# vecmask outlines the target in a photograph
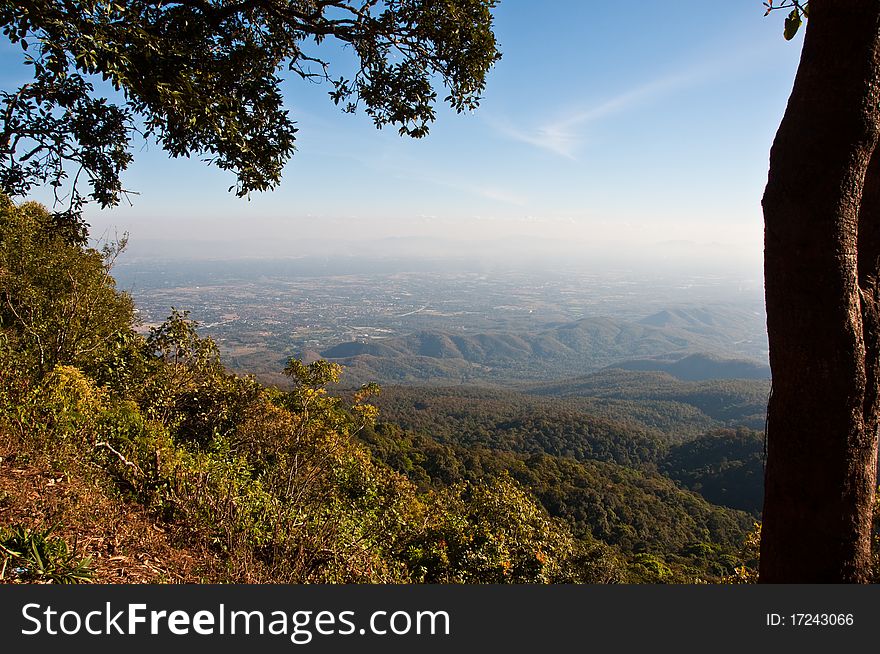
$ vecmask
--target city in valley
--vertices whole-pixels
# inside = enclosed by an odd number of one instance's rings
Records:
[[[495,381],[560,378],[586,372],[618,360],[699,352],[766,363],[766,340],[760,281],[731,273],[705,274],[625,268],[598,271],[576,266],[486,264],[481,262],[304,258],[300,259],[207,261],[123,261],[114,270],[120,288],[134,295],[143,331],[162,322],[173,308],[189,311],[202,333],[214,338],[230,368],[269,379],[276,378],[288,358],[334,358],[350,364],[352,355],[367,354],[383,357],[397,353],[448,360],[430,373],[387,374],[387,368],[366,370],[363,374],[400,381],[443,379]],[[446,339],[479,338],[483,349],[477,361],[461,348],[438,352],[424,351],[424,334]],[[574,329],[587,332],[576,347],[565,341]],[[422,335],[414,353],[412,342],[402,347],[399,341],[415,335]],[[460,358],[474,365],[448,367]],[[501,349],[486,340],[503,340]],[[387,346],[378,353],[373,346]]]

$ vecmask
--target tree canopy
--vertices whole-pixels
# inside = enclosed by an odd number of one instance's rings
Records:
[[[23,196],[36,186],[51,185],[63,209],[55,213],[79,226],[83,203],[93,201],[104,207],[116,205],[126,193],[120,176],[132,161],[131,140],[136,133],[156,139],[172,157],[198,156],[237,177],[231,189],[240,197],[278,185],[284,165],[293,154],[297,128],[286,107],[280,87],[285,75],[328,83],[330,99],[350,113],[361,107],[377,126],[395,125],[403,136],[423,137],[434,119],[439,86],[447,90],[444,100],[459,113],[477,107],[490,68],[500,57],[492,29],[494,0],[82,0],[30,0],[0,3],[0,22],[4,36],[20,47],[32,78],[17,89],[0,91],[0,190],[11,196]],[[356,61],[352,74],[338,76],[321,44],[328,38],[349,47]],[[91,187],[83,193],[81,181]]]

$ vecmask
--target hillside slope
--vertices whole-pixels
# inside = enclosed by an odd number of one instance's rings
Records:
[[[742,358],[762,351],[755,342],[753,316],[734,311],[681,309],[674,312],[662,312],[641,321],[630,321],[606,317],[592,317],[566,323],[553,323],[529,332],[456,333],[438,330],[424,330],[398,337],[344,342],[322,350],[319,356],[345,365],[351,381],[375,380],[385,383],[438,383],[460,381],[468,383],[555,379],[582,374],[620,363],[631,369],[665,370],[684,379],[731,378],[765,378],[764,363]]]
[[[0,524],[6,527],[19,526],[30,533],[41,534],[51,529],[50,538],[60,538],[71,547],[76,560],[88,559],[93,581],[97,583],[209,583],[222,581],[225,577],[222,561],[207,549],[191,542],[187,544],[175,534],[172,525],[164,524],[142,506],[121,499],[112,479],[92,466],[81,466],[72,458],[67,460],[63,470],[57,470],[59,461],[51,462],[41,457],[23,454],[21,444],[0,431]],[[16,575],[9,569],[0,581],[15,581]]]
[[[703,353],[695,353],[684,357],[640,359],[614,363],[612,367],[624,370],[664,372],[682,381],[701,381],[734,379],[769,380],[771,375],[769,366],[754,361],[738,359],[727,359]]]

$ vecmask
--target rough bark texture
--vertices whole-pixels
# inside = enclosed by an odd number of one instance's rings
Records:
[[[761,582],[867,582],[870,566],[871,516],[876,478],[877,427],[878,261],[880,254],[880,154],[873,158],[880,122],[880,0],[811,0],[809,21],[802,56],[792,95],[771,152],[770,173],[763,203],[765,220],[765,285],[773,390],[768,408],[767,459],[760,570]]]

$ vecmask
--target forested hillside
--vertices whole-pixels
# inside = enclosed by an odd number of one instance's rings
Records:
[[[734,334],[750,333],[748,327],[739,328],[743,317],[730,310],[713,325],[703,312],[696,311],[699,320],[677,310],[675,321],[634,321],[605,317],[592,317],[560,324],[548,324],[544,328],[527,332],[501,332],[464,334],[441,331],[420,331],[399,337],[345,342],[320,351],[319,356],[345,365],[356,379],[375,379],[389,383],[491,383],[556,379],[619,364],[632,369],[664,370],[685,379],[732,378],[769,379],[769,369],[766,364],[742,358],[742,348],[751,353],[756,346],[750,341],[737,340]],[[707,351],[722,353],[725,357],[698,354]]]
[[[116,290],[110,269],[123,244],[108,244],[100,251],[69,242],[54,228],[51,215],[38,204],[15,206],[4,198],[0,204],[0,377],[0,502],[3,581],[26,581],[453,582],[587,582],[720,580],[745,562],[738,553],[754,520],[744,513],[712,504],[687,488],[705,485],[702,452],[683,453],[669,448],[690,438],[676,433],[674,420],[652,426],[643,414],[627,420],[589,408],[596,398],[548,400],[536,394],[511,396],[478,390],[456,411],[461,398],[447,392],[390,390],[381,410],[369,402],[380,390],[372,384],[335,398],[326,388],[339,382],[340,366],[324,361],[287,363],[285,389],[270,388],[226,370],[211,339],[200,337],[186,314],[174,310],[165,323],[139,335],[132,300]],[[662,402],[684,402],[710,392],[701,386],[673,389]],[[707,425],[735,419],[705,401]],[[659,473],[678,474],[680,485]]]
[[[733,379],[692,382],[682,381],[666,373],[609,369],[585,377],[533,386],[527,389],[529,394],[547,397],[565,398],[572,402],[583,403],[597,412],[605,411],[611,416],[633,417],[670,435],[693,435],[710,427],[734,427],[742,425],[758,430],[763,428],[770,381]]]
[[[640,379],[638,374],[624,373],[633,385],[621,384],[618,390],[622,399],[610,405],[602,393],[612,392],[607,372],[592,380],[589,392],[580,380],[572,385],[585,387],[584,395],[557,397],[491,389],[387,387],[376,401],[383,418],[431,443],[460,449],[459,461],[475,448],[501,456],[518,455],[523,462],[544,465],[549,459],[584,465],[601,462],[609,465],[603,468],[592,467],[590,475],[607,474],[620,467],[639,472],[640,478],[659,478],[700,494],[710,503],[758,514],[763,490],[763,440],[760,433],[743,425],[752,422],[749,383],[718,382],[676,385],[664,377]],[[559,385],[553,390],[570,389],[570,385]],[[611,379],[622,379],[616,370]]]

